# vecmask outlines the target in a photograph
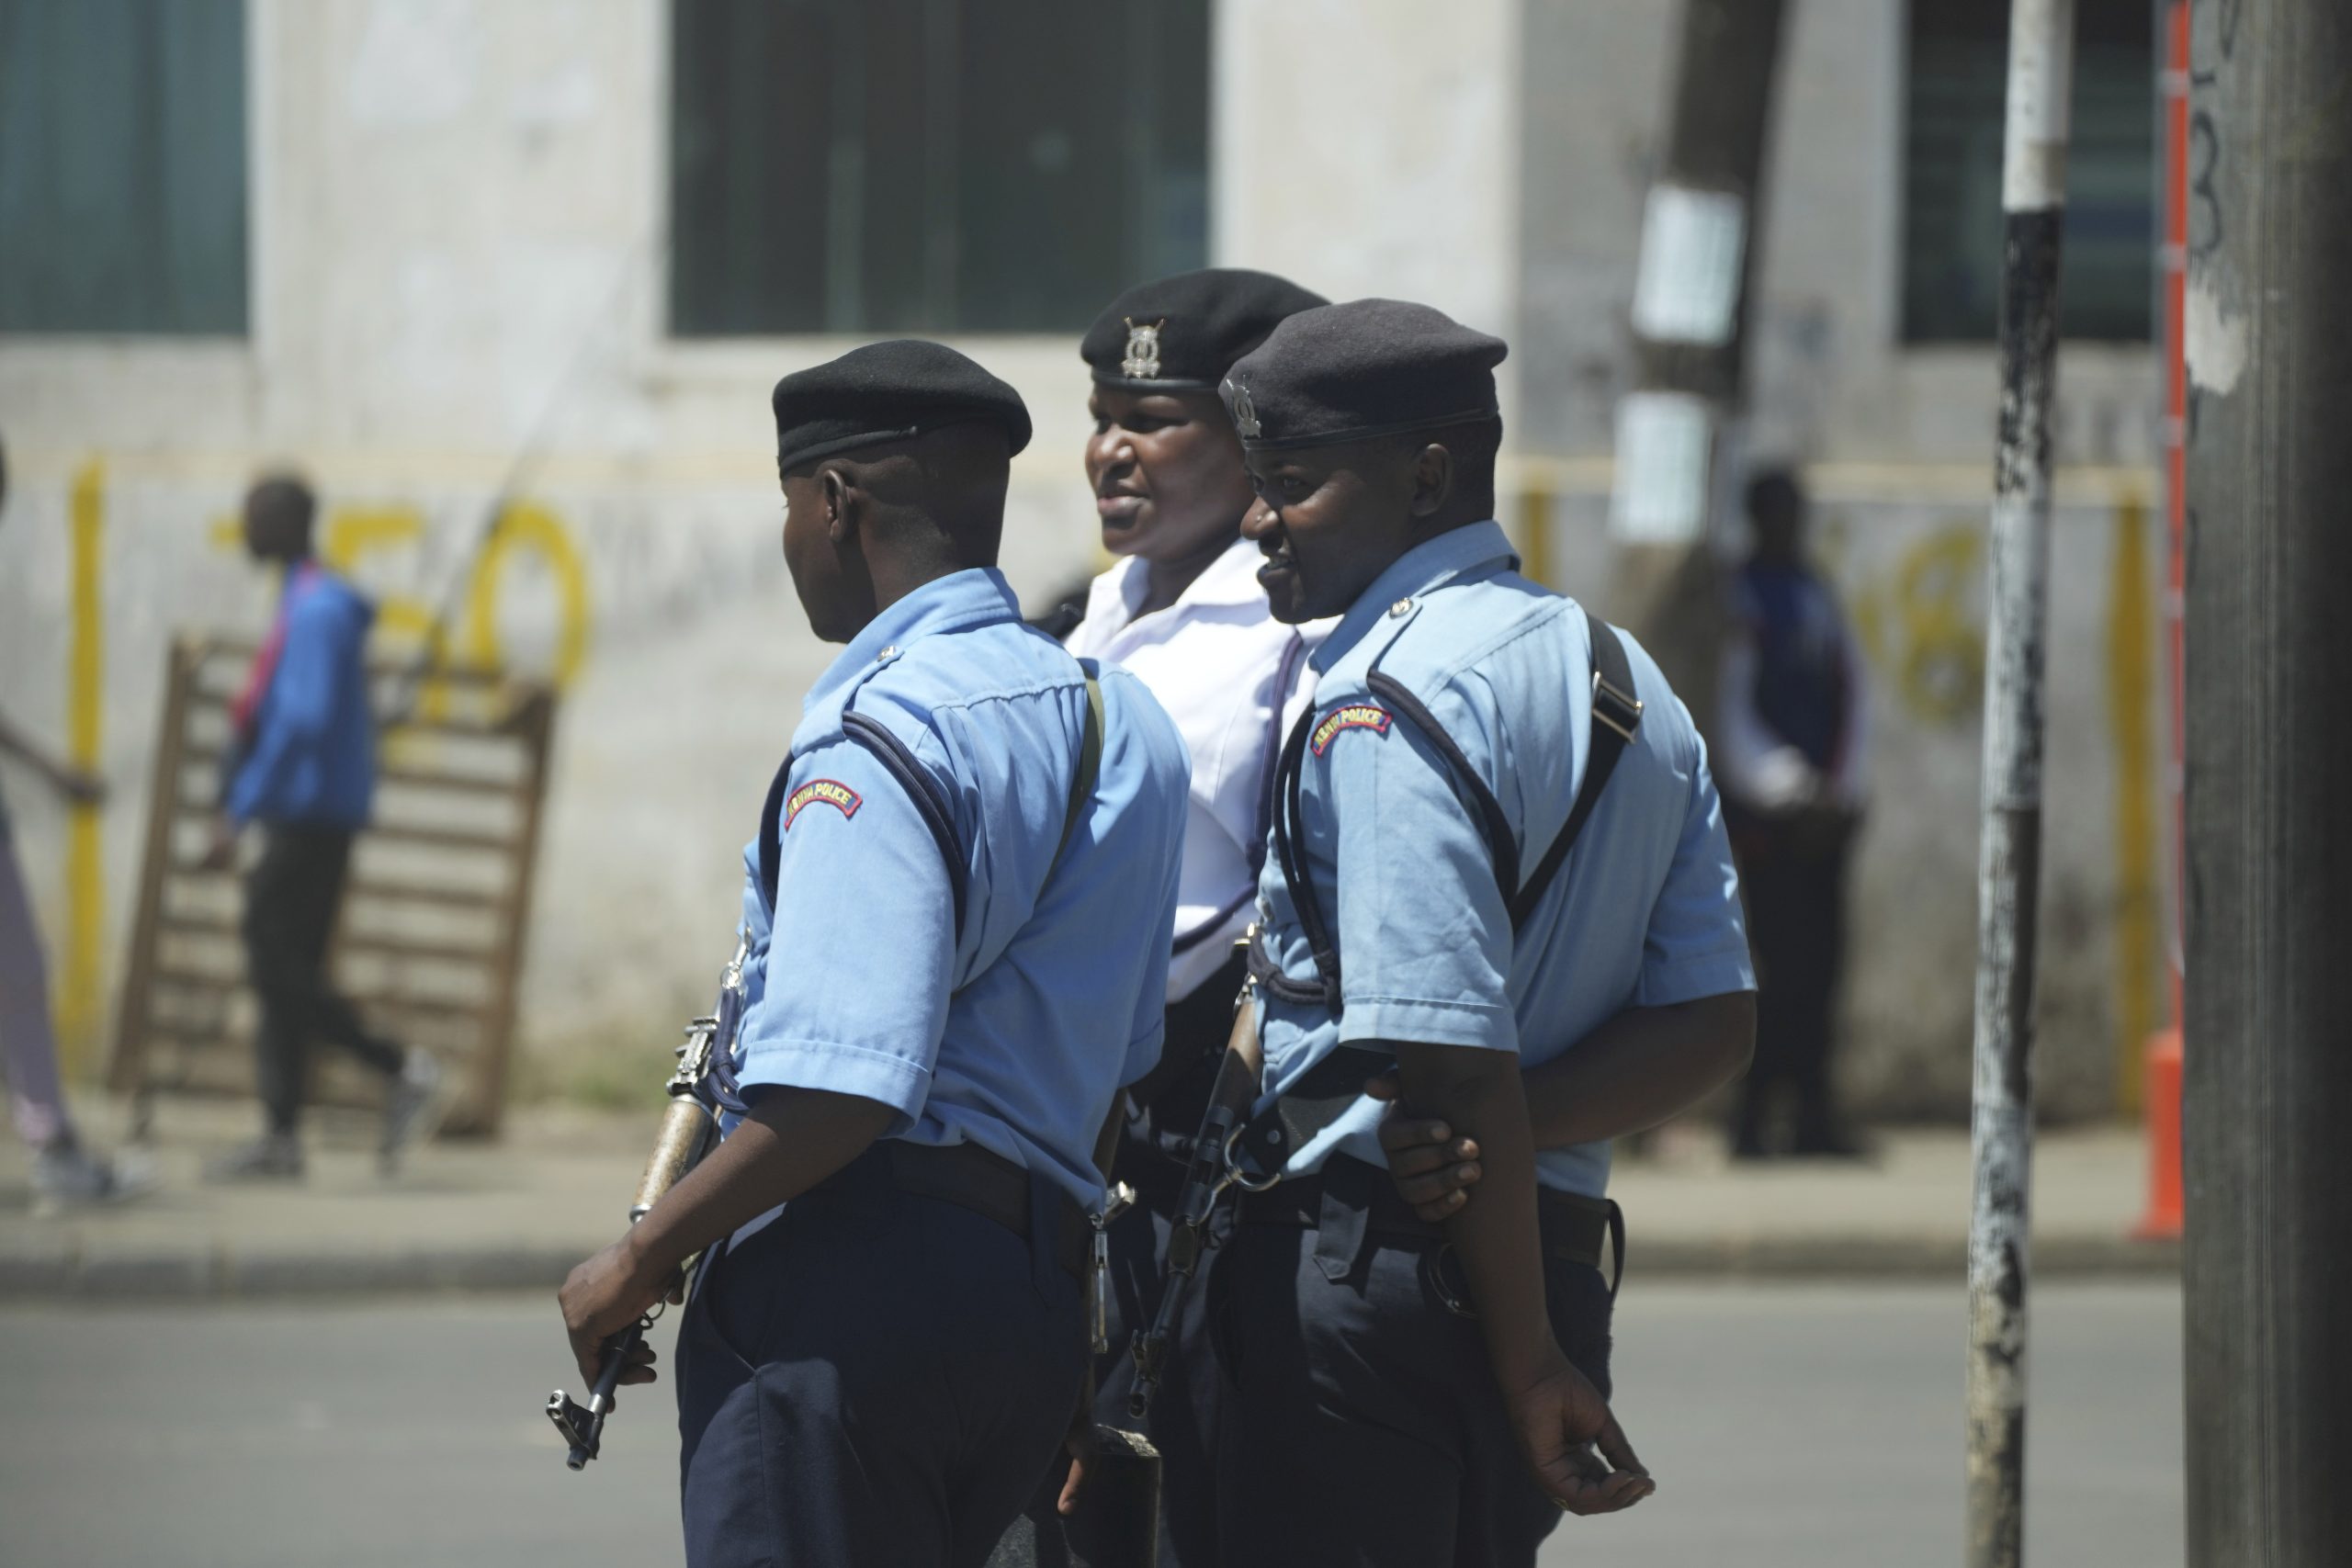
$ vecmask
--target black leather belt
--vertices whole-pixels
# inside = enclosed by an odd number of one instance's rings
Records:
[[[1442,1228],[1419,1218],[1396,1189],[1386,1171],[1350,1156],[1334,1155],[1317,1175],[1283,1179],[1267,1190],[1242,1193],[1238,1213],[1242,1223],[1281,1224],[1317,1230],[1321,1227],[1327,1195],[1343,1206],[1364,1213],[1364,1230],[1372,1235],[1408,1241],[1442,1241]],[[1537,1208],[1542,1244],[1546,1255],[1598,1269],[1612,1232],[1617,1238],[1614,1276],[1623,1269],[1623,1220],[1615,1202],[1539,1187]]]
[[[846,1191],[854,1184],[879,1175],[899,1192],[949,1201],[989,1218],[1026,1241],[1032,1235],[1033,1187],[1049,1180],[974,1143],[928,1146],[891,1138],[877,1142],[843,1169],[810,1190],[809,1196]],[[1073,1278],[1085,1279],[1091,1227],[1084,1209],[1057,1187],[1046,1193],[1046,1211],[1052,1215],[1054,1261]]]

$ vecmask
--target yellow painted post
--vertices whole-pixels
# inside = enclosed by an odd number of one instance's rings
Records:
[[[2107,694],[2115,785],[2113,812],[2117,881],[2113,930],[2116,1094],[2119,1113],[2136,1116],[2142,1107],[2145,1043],[2156,1027],[2161,900],[2156,870],[2158,839],[2154,744],[2151,714],[2154,650],[2146,554],[2147,504],[2135,491],[2125,491],[2115,505],[2108,625]]]
[[[1518,545],[1522,562],[1522,575],[1544,587],[1554,586],[1551,546],[1555,502],[1550,475],[1532,468],[1523,470],[1519,513]]]
[[[53,1006],[62,1073],[69,1080],[83,1077],[96,1042],[102,1010],[102,955],[105,911],[100,816],[96,806],[78,803],[69,809],[65,863],[65,926]],[[67,752],[73,766],[94,773],[100,765],[102,748],[104,632],[101,588],[105,499],[103,463],[93,457],[74,475],[70,500],[71,559],[66,708]]]

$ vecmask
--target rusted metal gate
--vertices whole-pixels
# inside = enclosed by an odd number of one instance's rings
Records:
[[[327,971],[372,1028],[438,1055],[458,1086],[444,1129],[456,1134],[495,1134],[503,1112],[556,704],[546,685],[459,669],[434,675],[408,718],[381,737],[375,819],[358,840]],[[254,1089],[252,1042],[258,1009],[246,981],[238,875],[200,869],[230,734],[229,705],[256,651],[250,640],[178,638],[170,652],[150,804],[146,849],[108,1077],[113,1089],[134,1098],[136,1122],[146,1124],[158,1091],[249,1097]],[[370,1107],[380,1102],[381,1083],[338,1053],[322,1047],[312,1054],[311,1102]],[[370,671],[380,698],[402,682],[403,669],[374,663]]]

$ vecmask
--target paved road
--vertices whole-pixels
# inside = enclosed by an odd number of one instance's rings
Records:
[[[565,1371],[551,1305],[507,1297],[300,1309],[12,1309],[0,1314],[14,1369],[0,1420],[0,1558],[15,1568],[100,1564],[309,1568],[314,1564],[581,1568],[675,1562],[673,1442],[665,1388],[624,1405],[603,1458],[585,1476],[569,1474],[535,1404]],[[1956,1292],[1917,1287],[1639,1287],[1623,1304],[1619,1410],[1662,1483],[1660,1495],[1624,1517],[1564,1523],[1544,1561],[1625,1568],[1874,1568],[1958,1560],[1962,1307]],[[2030,1559],[2079,1568],[2172,1568],[2182,1562],[2177,1292],[2145,1285],[2045,1287],[2035,1297]]]

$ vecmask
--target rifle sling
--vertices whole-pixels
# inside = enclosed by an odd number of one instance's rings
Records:
[[[1429,709],[1385,671],[1373,671],[1367,685],[1422,731],[1468,791],[1495,859],[1498,879],[1516,933],[1534,913],[1565,863],[1624,752],[1637,736],[1643,710],[1623,641],[1606,621],[1588,614],[1592,656],[1592,702],[1586,771],[1576,799],[1561,829],[1524,884],[1513,890],[1505,869],[1517,863],[1517,850],[1499,803]],[[1276,783],[1283,807],[1275,814],[1274,848],[1317,971],[1317,983],[1301,984],[1282,973],[1260,931],[1250,944],[1250,973],[1272,997],[1297,1005],[1320,1005],[1336,1015],[1342,1009],[1338,946],[1306,879],[1300,787],[1306,738],[1317,716],[1311,706],[1285,745]],[[1342,1043],[1311,1067],[1244,1132],[1239,1145],[1260,1171],[1274,1171],[1353,1105],[1367,1080],[1394,1067],[1393,1055],[1362,1046]]]

